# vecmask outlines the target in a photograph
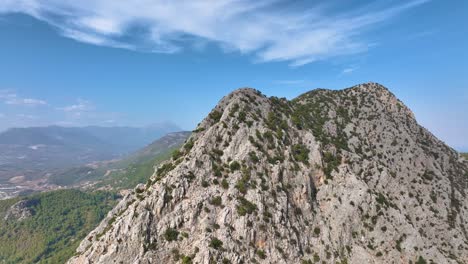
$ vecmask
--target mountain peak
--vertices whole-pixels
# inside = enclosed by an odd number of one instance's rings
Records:
[[[253,88],[243,87],[245,88],[239,88],[233,91],[221,99],[221,100],[218,105],[222,106],[228,104],[234,100],[242,100],[246,101],[249,100],[253,100],[253,98],[261,97],[265,97],[261,92]]]
[[[254,88],[248,87],[243,87],[236,89],[229,94],[241,94],[256,95],[260,95],[261,93],[260,91]]]
[[[396,98],[396,97],[388,88],[383,85],[379,83],[373,82],[369,82],[365,83],[359,84],[348,89],[353,90],[356,92],[365,93],[373,93],[381,96],[384,95]],[[344,89],[344,90],[348,90],[346,89]]]
[[[467,215],[468,169],[466,164],[458,161],[458,155],[420,126],[390,92],[378,84],[365,84],[341,91],[314,90],[291,101],[274,97],[268,98],[253,89],[239,89],[226,96],[201,123],[184,146],[169,161],[158,168],[148,183],[137,188],[122,201],[109,215],[80,245],[77,256],[71,259],[69,263],[158,262],[212,263],[309,263],[320,261],[339,263],[379,263],[424,261],[439,263],[467,263],[468,247]]]

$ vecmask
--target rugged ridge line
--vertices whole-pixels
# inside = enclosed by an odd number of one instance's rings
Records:
[[[468,263],[467,209],[468,165],[460,160],[458,154],[417,123],[412,112],[387,89],[378,83],[368,83],[338,91],[319,89],[304,94],[291,101],[274,97],[268,98],[253,89],[239,89],[224,97],[208,116],[200,124],[181,150],[173,154],[172,160],[159,167],[146,185],[140,185],[114,208],[100,225],[81,244],[70,263],[312,263],[316,262],[335,263]]]

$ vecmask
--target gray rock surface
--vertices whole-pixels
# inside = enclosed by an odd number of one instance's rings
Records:
[[[37,202],[34,200],[21,200],[11,206],[6,212],[4,218],[5,221],[21,221],[33,216],[35,212],[31,207]]]
[[[158,168],[148,184],[139,186],[119,203],[99,226],[84,239],[71,263],[343,263],[468,263],[467,210],[468,167],[458,154],[417,123],[412,112],[387,89],[377,83],[366,83],[342,91],[316,90],[302,95],[291,101],[275,98],[267,98],[254,89],[238,89],[224,98],[201,124],[175,158]]]

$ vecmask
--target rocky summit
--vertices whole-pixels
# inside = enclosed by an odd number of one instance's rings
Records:
[[[175,152],[171,160],[158,167],[147,185],[139,185],[116,206],[99,226],[86,237],[69,263],[346,263],[468,263],[468,164],[460,155],[418,124],[412,112],[387,89],[377,83],[367,83],[339,91],[320,89],[306,93],[290,101],[274,97],[269,98],[254,89],[239,89],[224,97],[202,122],[180,150]]]

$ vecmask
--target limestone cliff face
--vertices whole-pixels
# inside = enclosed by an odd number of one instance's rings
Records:
[[[158,168],[146,186],[140,185],[120,203],[96,229],[81,244],[76,255],[69,263],[322,263],[423,263],[468,263],[468,198],[468,165],[451,149],[425,129],[418,125],[411,111],[383,86],[371,82],[340,91],[316,90],[302,95],[291,101],[275,98],[267,98],[254,89],[239,89],[224,97],[172,160]]]

